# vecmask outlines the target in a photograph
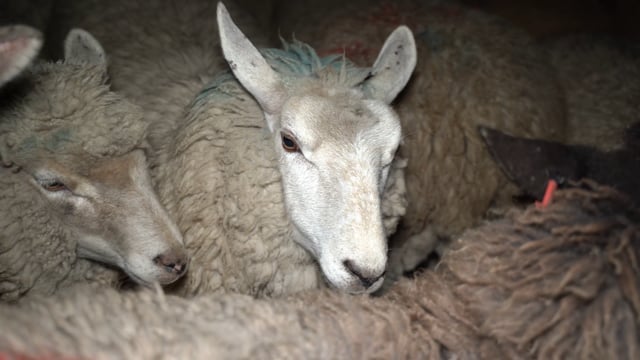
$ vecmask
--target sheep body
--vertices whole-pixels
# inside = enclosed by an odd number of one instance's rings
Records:
[[[590,358],[633,359],[640,354],[640,336],[638,325],[638,262],[640,234],[638,211],[627,197],[608,187],[596,185],[589,181],[578,184],[576,188],[558,192],[551,205],[544,209],[529,208],[509,215],[507,219],[493,223],[488,227],[471,230],[451,245],[442,271],[454,284],[454,292],[477,319],[478,332],[489,334],[501,340],[500,345],[505,353],[514,358],[527,353],[536,358]]]
[[[292,229],[285,208],[278,162],[268,131],[264,127],[264,118],[258,105],[230,74],[222,74],[196,97],[174,142],[168,148],[167,163],[160,168],[159,195],[166,200],[168,211],[176,216],[176,220],[183,230],[188,248],[193,255],[191,271],[179,285],[178,292],[184,294],[206,291],[233,291],[257,295],[280,295],[323,285],[319,270],[309,253],[293,241]],[[391,171],[384,195],[382,212],[385,227],[389,233],[393,232],[405,208],[403,162],[398,160]],[[299,49],[289,52],[290,59],[272,59],[274,68],[292,60]],[[202,186],[185,186],[184,181]]]
[[[634,45],[603,36],[589,35],[572,35],[546,41],[544,45],[556,70],[557,76],[566,95],[567,117],[567,142],[571,144],[592,146],[604,151],[617,150],[624,146],[624,130],[637,120],[637,115],[640,111],[640,83],[632,79],[640,79],[640,51]]]
[[[41,299],[16,306],[0,306],[0,321],[11,330],[0,335],[0,351],[18,356],[56,355],[63,357],[120,358],[171,358],[188,356],[192,358],[380,358],[479,359],[518,358],[525,359],[582,358],[635,359],[640,354],[638,264],[640,233],[640,214],[625,197],[609,188],[586,182],[576,188],[558,191],[551,205],[544,209],[514,210],[503,219],[466,232],[454,242],[438,267],[397,283],[389,293],[379,298],[347,296],[326,290],[315,290],[282,299],[256,300],[246,296],[229,294],[214,298],[203,296],[187,299],[151,292],[120,293],[110,289],[78,288],[50,299]]]
[[[166,163],[160,167],[158,190],[167,205],[168,212],[173,214],[185,237],[188,251],[193,255],[190,271],[175,291],[184,294],[207,291],[218,292],[230,291],[258,295],[277,295],[317,286],[320,282],[316,266],[306,251],[292,241],[287,222],[276,158],[264,127],[264,120],[258,106],[230,74],[224,74],[221,82],[211,86],[193,104],[174,141],[166,148],[169,152]]]

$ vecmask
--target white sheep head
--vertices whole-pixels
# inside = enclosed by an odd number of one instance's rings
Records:
[[[42,206],[49,219],[30,219],[32,223],[58,229],[49,231],[76,241],[78,256],[120,267],[136,282],[146,285],[154,283],[168,284],[176,280],[185,272],[188,261],[181,234],[160,203],[153,189],[146,162],[144,139],[147,125],[143,118],[141,109],[109,90],[105,55],[99,43],[88,32],[74,28],[65,40],[65,61],[61,63],[44,63],[33,67],[24,79],[24,83],[12,90],[11,105],[0,108],[0,159],[5,167],[12,167],[13,173],[5,169],[6,176],[14,176],[14,182],[29,183],[34,187],[16,187],[33,191],[14,197],[33,198],[32,206]]]
[[[381,199],[392,162],[401,140],[401,127],[399,118],[389,105],[407,83],[416,64],[416,50],[412,32],[403,25],[390,34],[371,70],[355,69],[343,61],[340,69],[325,68],[321,71],[299,76],[285,75],[268,62],[268,51],[260,53],[233,22],[223,4],[218,4],[218,22],[223,53],[237,79],[255,98],[263,111],[268,127],[272,134],[279,159],[282,182],[287,212],[293,226],[295,240],[309,251],[318,261],[329,283],[339,289],[352,293],[372,292],[380,287],[384,279],[387,257],[387,241],[381,215]]]
[[[40,32],[27,26],[18,25],[6,26],[0,27],[0,87],[12,79],[28,66],[37,54],[42,44],[42,40]]]

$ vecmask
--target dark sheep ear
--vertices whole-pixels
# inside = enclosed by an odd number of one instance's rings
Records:
[[[88,31],[76,28],[70,31],[65,40],[64,46],[65,56],[65,61],[76,63],[83,63],[104,65],[106,69],[106,55],[100,43]]]
[[[479,126],[478,130],[486,145],[489,152],[494,160],[506,176],[516,184],[525,194],[540,199],[543,195],[549,178],[569,180],[577,180],[584,175],[585,168],[574,148],[559,143],[541,140],[518,138],[503,133],[497,130],[482,126]]]
[[[0,27],[0,86],[11,80],[26,68],[37,55],[42,45],[42,38],[40,32],[30,27],[20,25]]]
[[[369,97],[383,101],[389,105],[407,84],[416,65],[417,59],[417,51],[414,38],[410,29],[405,26],[400,26],[387,38],[372,68],[370,78],[363,83],[363,89]]]

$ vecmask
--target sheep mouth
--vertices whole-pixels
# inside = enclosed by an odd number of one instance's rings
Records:
[[[368,286],[365,286],[356,279],[354,279],[346,284],[339,285],[330,280],[327,276],[323,270],[322,273],[325,282],[332,288],[345,293],[352,295],[372,294],[381,288],[383,283],[384,283],[385,277],[383,276],[378,279],[374,282]]]
[[[139,276],[129,269],[128,263],[121,267],[127,276],[136,283],[140,285],[148,288],[152,288],[156,282],[157,283],[162,286],[166,286],[175,282],[183,276],[181,275],[176,275],[166,278],[163,276],[158,277],[157,275],[153,277],[157,279],[153,281],[146,280]]]
[[[154,283],[153,282],[149,282],[136,275],[136,274],[128,270],[127,267],[123,267],[123,269],[126,275],[137,284],[150,288],[152,287]]]

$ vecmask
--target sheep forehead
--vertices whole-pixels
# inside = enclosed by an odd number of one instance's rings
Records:
[[[95,156],[102,155],[118,155],[128,152],[140,143],[146,130],[146,125],[142,118],[142,110],[110,91],[105,84],[99,69],[73,67],[58,63],[41,65],[30,75],[33,89],[29,89],[25,95],[14,107],[7,119],[3,119],[3,126],[6,132],[11,133],[12,141],[18,145],[17,150],[34,152],[38,149],[45,152],[64,154],[75,154],[79,156],[84,152]]]
[[[362,99],[358,94],[354,96],[348,93],[337,93],[324,96],[308,95],[290,98],[283,108],[281,127],[292,131],[310,152],[323,147],[344,150],[358,148],[379,148],[396,147],[400,139],[400,123],[394,112],[387,106],[377,101]]]
[[[73,177],[81,177],[91,182],[95,182],[120,188],[127,187],[131,184],[131,178],[138,176],[144,176],[139,171],[146,171],[144,152],[140,149],[126,153],[124,155],[104,157],[96,156],[86,153],[41,153],[29,163],[28,168],[37,169],[43,168],[52,170],[65,175]]]
[[[121,189],[132,188],[136,179],[139,179],[145,176],[142,172],[146,171],[144,157],[141,151],[136,151],[122,156],[102,159],[89,169],[88,176],[90,180],[116,188]]]

